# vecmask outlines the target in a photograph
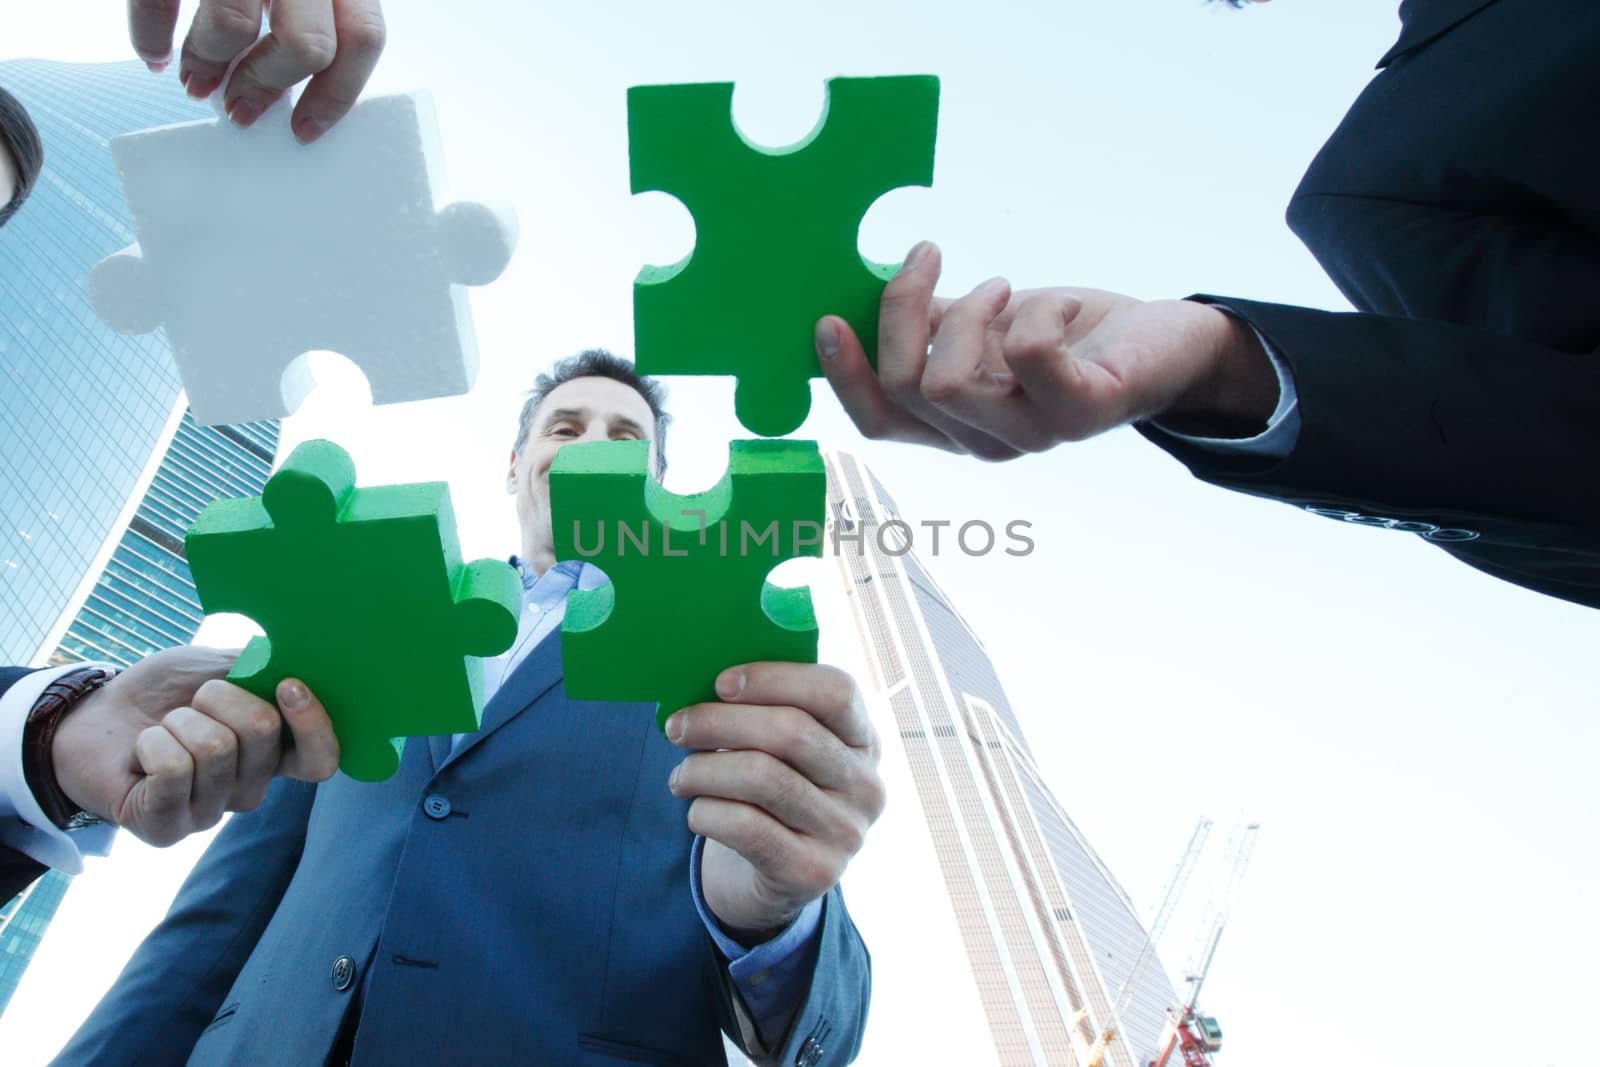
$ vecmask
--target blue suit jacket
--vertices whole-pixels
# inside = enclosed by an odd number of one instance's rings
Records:
[[[665,780],[683,754],[662,737],[642,705],[569,701],[560,684],[559,631],[524,660],[486,707],[483,729],[450,755],[450,737],[411,741],[394,778],[370,785],[339,776],[319,786],[277,781],[260,809],[233,817],[198,864],[169,911],[56,1062],[79,1067],[92,1064],[322,1064],[354,999],[364,991],[354,1064],[722,1065],[722,1029],[764,1063],[847,1064],[859,1046],[870,990],[869,958],[835,887],[825,902],[811,989],[787,1035],[767,1035],[779,1048],[754,1048],[718,955],[689,895],[687,803],[669,794]]]

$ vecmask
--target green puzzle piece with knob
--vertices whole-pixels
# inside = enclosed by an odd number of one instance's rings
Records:
[[[641,374],[737,375],[736,415],[750,432],[775,437],[795,430],[809,413],[809,380],[819,375],[813,339],[815,323],[827,313],[848,321],[875,363],[880,294],[898,267],[867,262],[857,250],[861,219],[876,200],[894,188],[932,183],[939,87],[936,76],[830,79],[823,119],[803,142],[773,151],[748,144],[731,121],[733,83],[633,87],[627,97],[632,192],[665,191],[680,200],[694,218],[697,243],[688,258],[672,266],[643,268],[634,286],[635,356]]]
[[[300,678],[321,701],[335,725],[342,772],[361,781],[381,781],[395,773],[405,737],[477,731],[483,706],[481,665],[475,657],[494,656],[509,647],[515,638],[522,597],[521,579],[508,563],[487,559],[462,563],[447,486],[439,482],[356,488],[353,462],[343,448],[317,439],[298,446],[257,498],[218,501],[204,510],[186,536],[185,549],[200,601],[208,613],[237,612],[252,618],[267,634],[249,641],[227,679],[269,701],[283,678]]]
[[[609,585],[569,594],[562,634],[564,686],[573,699],[657,703],[657,726],[684,706],[717,699],[713,685],[718,674],[730,666],[757,661],[816,662],[818,633],[807,588],[784,589],[766,581],[767,574],[785,559],[821,555],[825,506],[825,472],[814,441],[733,441],[728,471],[716,487],[687,497],[670,493],[648,474],[649,444],[643,441],[574,443],[559,449],[549,474],[556,559],[592,562],[611,579]]]

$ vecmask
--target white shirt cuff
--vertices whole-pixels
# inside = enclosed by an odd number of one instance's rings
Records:
[[[1277,375],[1279,388],[1278,402],[1262,433],[1247,438],[1214,438],[1179,433],[1162,427],[1163,434],[1216,453],[1250,454],[1279,459],[1286,458],[1292,451],[1297,441],[1300,424],[1297,392],[1292,373],[1270,343],[1250,323],[1246,322],[1264,349]],[[1226,313],[1228,308],[1210,305]]]
[[[23,853],[42,864],[72,874],[81,873],[83,855],[106,855],[117,828],[108,822],[67,832],[56,827],[45,815],[27,785],[22,766],[23,736],[27,717],[45,688],[63,675],[87,666],[113,671],[118,667],[108,663],[78,663],[36,671],[23,677],[0,695],[0,843]]]

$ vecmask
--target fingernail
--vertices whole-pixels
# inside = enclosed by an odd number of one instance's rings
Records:
[[[264,109],[259,102],[245,97],[239,97],[228,108],[228,116],[234,124],[240,127],[247,127],[258,118]]]
[[[816,343],[819,356],[824,359],[830,359],[836,356],[841,346],[841,340],[837,324],[829,320],[825,319],[819,322],[816,331]]]
[[[287,709],[297,709],[305,706],[309,703],[310,695],[306,688],[296,680],[285,681],[280,687],[279,697],[283,707]]]
[[[156,74],[160,74],[164,72],[169,65],[170,60],[166,58],[159,60],[146,60],[146,65],[150,72]]]
[[[743,670],[729,670],[718,677],[716,684],[716,691],[722,699],[730,701],[738,698],[745,689],[745,676]]]
[[[907,256],[902,269],[908,271],[914,270],[926,259],[932,243],[924,241],[917,244],[911,249]]]
[[[678,784],[681,777],[682,763],[674,767],[669,776],[668,786],[670,791],[676,793]]]
[[[302,117],[293,123],[294,132],[298,141],[303,144],[308,144],[320,137],[329,127],[329,123],[320,118],[310,117]]]
[[[676,713],[666,721],[664,729],[669,740],[675,743],[681,739],[683,731],[682,713]],[[673,772],[675,777],[677,772]]]

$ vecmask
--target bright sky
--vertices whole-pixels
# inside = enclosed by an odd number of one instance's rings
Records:
[[[1219,818],[1218,843],[1239,811],[1265,826],[1204,998],[1227,1032],[1226,1067],[1400,1063],[1576,1065],[1593,1062],[1591,946],[1600,942],[1596,905],[1595,685],[1600,616],[1475,574],[1411,536],[1348,526],[1205,486],[1129,431],[1000,467],[914,449],[861,443],[821,386],[803,434],[863,454],[910,518],[1031,522],[1038,550],[1030,557],[940,555],[929,567],[990,648],[1056,794],[1146,912],[1202,811]],[[521,216],[522,242],[506,276],[472,295],[484,365],[468,398],[364,410],[359,375],[337,364],[286,437],[331,436],[352,448],[363,482],[450,479],[468,553],[503,555],[514,546],[514,513],[500,486],[520,391],[550,359],[596,342],[631,352],[630,281],[640,264],[675,262],[693,241],[688,215],[668,197],[628,195],[624,92],[630,84],[735,79],[737,121],[753,140],[787,144],[814,125],[828,75],[935,72],[943,79],[935,187],[891,193],[865,220],[862,251],[888,262],[925,236],[944,245],[948,295],[1002,272],[1018,285],[1086,284],[1152,298],[1206,291],[1342,309],[1344,302],[1281,221],[1290,190],[1397,32],[1394,0],[1284,1],[1236,13],[1185,0],[1123,4],[1081,0],[975,6],[938,2],[616,5],[436,2],[389,2],[391,41],[372,88],[433,91],[455,194],[510,198]],[[125,839],[74,888],[0,1028],[7,1063],[39,1064],[57,1050],[160,912],[203,842],[156,853]],[[121,59],[129,55],[113,5],[59,0],[9,16],[0,58]],[[914,941],[874,935],[873,889],[856,913],[880,969],[866,1063],[892,1064],[940,1034],[910,1022],[930,996],[903,955]],[[737,427],[725,381],[675,383],[671,489],[687,492],[716,480]],[[859,869],[891,871],[899,843],[881,831]],[[1176,972],[1196,930],[1175,924],[1162,951]],[[919,899],[939,924],[943,888],[931,883]]]

